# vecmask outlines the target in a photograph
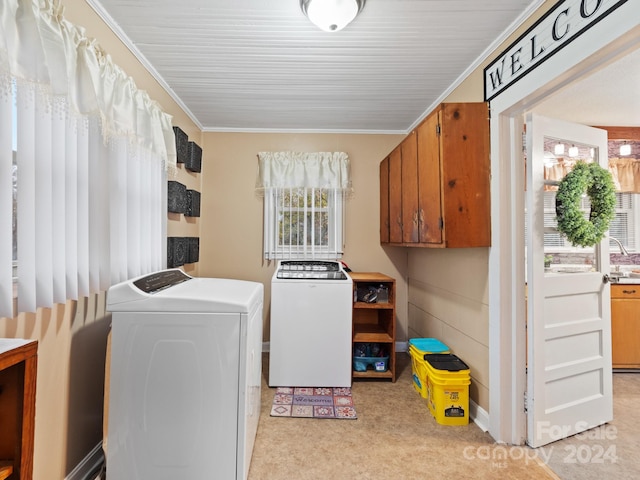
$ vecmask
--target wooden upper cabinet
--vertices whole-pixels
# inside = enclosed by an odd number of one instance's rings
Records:
[[[380,164],[380,243],[389,243],[389,157],[386,157]]]
[[[381,202],[381,243],[405,246],[442,247],[456,248],[490,246],[490,200],[489,119],[487,103],[443,103],[427,117],[388,157],[388,178],[381,177],[381,201],[388,196],[388,209],[389,239],[382,235],[384,210]]]
[[[415,131],[412,131],[401,144],[402,170],[401,168],[402,224],[402,243],[415,243],[419,241],[418,185],[417,136]]]
[[[443,209],[445,241],[447,247],[480,247],[491,246],[490,213],[490,144],[488,103],[462,103],[460,104],[442,104],[441,109],[441,131],[440,135]]]
[[[440,156],[440,139],[439,134],[441,122],[441,111],[437,110],[429,115],[417,128],[418,145],[417,150],[418,169],[415,181],[419,183],[418,196],[418,203],[420,227],[419,243],[432,244],[439,247],[443,242],[443,225]]]
[[[402,243],[403,234],[402,227],[402,162],[401,145],[393,150],[389,156],[389,243]]]

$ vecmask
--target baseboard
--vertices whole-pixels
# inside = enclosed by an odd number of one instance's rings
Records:
[[[102,442],[100,442],[87,454],[65,478],[65,480],[91,480],[89,476],[98,471],[104,463],[104,456],[102,448]]]
[[[483,432],[487,432],[489,428],[489,414],[483,409],[478,405],[470,399],[469,402],[469,416],[474,422]]]

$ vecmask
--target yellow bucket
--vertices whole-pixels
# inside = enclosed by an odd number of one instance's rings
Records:
[[[427,392],[427,403],[430,411],[438,423],[444,425],[467,425],[469,420],[469,397],[470,371],[466,364],[453,354],[435,354],[426,356],[427,372],[426,388]]]
[[[434,338],[415,338],[409,340],[409,353],[411,357],[413,384],[415,390],[420,394],[422,398],[427,398],[427,387],[426,383],[427,371],[427,364],[423,357],[427,354],[442,353],[449,353],[449,349],[445,344]]]

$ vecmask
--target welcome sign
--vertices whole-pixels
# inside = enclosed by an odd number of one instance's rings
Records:
[[[485,101],[490,100],[577,38],[628,0],[563,0],[558,3],[522,35],[497,58],[484,69],[484,79]]]

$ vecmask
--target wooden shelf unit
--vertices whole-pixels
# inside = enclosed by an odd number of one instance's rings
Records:
[[[395,314],[395,279],[379,272],[351,272],[350,275],[353,281],[354,297],[352,316],[352,349],[355,343],[378,343],[389,353],[388,369],[384,373],[369,369],[365,371],[352,371],[353,378],[375,378],[396,380],[395,341],[395,327],[396,323]],[[370,286],[378,287],[382,285],[388,288],[388,302],[382,303],[368,303],[356,300],[358,288],[366,288]]]
[[[0,480],[4,480],[10,477],[13,472],[13,466],[12,462],[0,461]]]
[[[0,420],[0,475],[0,479],[21,480],[31,480],[33,468],[33,452],[35,425],[35,404],[37,361],[37,348],[38,342],[34,340],[10,339],[0,339]]]

